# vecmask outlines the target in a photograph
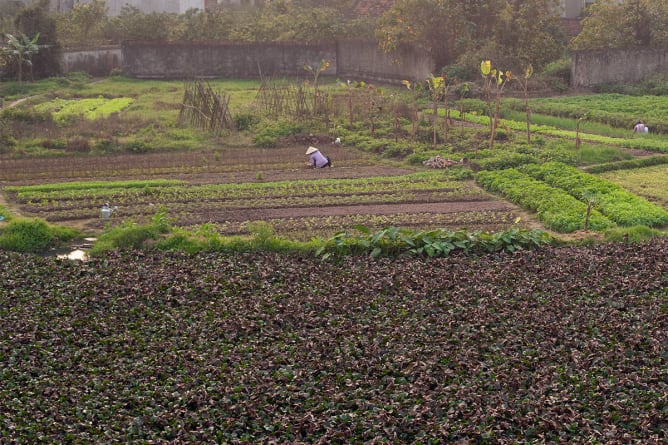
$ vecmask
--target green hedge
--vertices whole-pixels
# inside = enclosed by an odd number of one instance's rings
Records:
[[[476,176],[477,183],[490,192],[499,193],[515,203],[529,210],[537,212],[540,221],[549,229],[562,233],[569,233],[583,229],[587,210],[587,205],[559,188],[552,187],[516,169],[507,169],[494,171],[481,171]],[[588,229],[600,231],[613,227],[614,223],[594,209],[590,214]]]
[[[525,173],[554,187],[560,188],[581,201],[593,200],[596,209],[613,221],[622,226],[629,226],[644,225],[650,227],[655,227],[668,224],[668,213],[662,208],[626,190],[612,182],[595,176],[559,162],[552,162],[539,165],[525,165],[520,169]]]

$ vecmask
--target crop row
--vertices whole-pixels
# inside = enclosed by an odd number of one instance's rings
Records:
[[[210,173],[234,173],[248,171],[256,172],[268,169],[286,170],[295,168],[297,164],[293,162],[280,162],[257,164],[251,168],[247,163],[224,164],[196,165],[162,166],[150,165],[90,165],[85,168],[78,167],[73,165],[65,165],[59,168],[49,169],[43,169],[35,168],[31,170],[24,170],[16,169],[8,170],[0,169],[0,180],[17,182],[22,181],[33,181],[39,179],[47,179],[58,178],[62,179],[88,177],[144,177],[158,175],[167,175],[171,176],[180,175]]]
[[[54,211],[76,209],[97,209],[108,201],[115,205],[127,208],[150,205],[168,206],[193,203],[214,208],[273,208],[286,206],[299,207],[317,205],[323,206],[330,205],[357,203],[410,202],[441,201],[478,201],[487,200],[483,193],[475,190],[469,191],[465,190],[439,189],[415,190],[408,189],[404,190],[369,192],[291,194],[239,197],[213,196],[200,196],[196,195],[188,197],[168,198],[161,196],[148,197],[140,196],[133,200],[133,195],[113,195],[95,198],[82,197],[77,199],[57,200],[45,200],[21,202],[25,209],[31,211]]]
[[[612,137],[594,134],[582,133],[576,134],[576,131],[558,129],[547,125],[531,125],[531,133],[538,134],[548,136],[575,140],[577,136],[582,141],[636,149],[642,149],[657,152],[668,153],[668,143],[664,138],[644,137],[636,137],[624,138]],[[526,132],[526,123],[520,121],[501,119],[499,123],[499,128],[508,128],[515,131]],[[465,114],[463,119],[470,122],[482,125],[489,125],[489,117],[471,114]],[[456,110],[450,110],[453,118],[461,119],[460,113]]]
[[[303,169],[305,160],[303,150],[292,147],[276,148],[258,154],[245,148],[233,148],[227,147],[223,150],[146,153],[141,155],[124,153],[90,156],[34,158],[18,158],[0,157],[0,181],[30,181],[46,179],[53,181],[59,178],[72,178],[131,177],[135,175],[142,177],[160,174],[233,173],[244,172],[260,172],[270,170],[286,170]],[[331,156],[337,167],[351,165],[358,167],[372,165],[372,161],[367,155],[348,150],[343,147],[328,147],[327,154]]]
[[[617,224],[624,226],[644,225],[650,227],[655,227],[668,224],[668,212],[662,208],[626,190],[612,182],[581,171],[576,168],[557,162],[552,162],[540,165],[530,164],[521,167],[521,171],[554,187],[560,188],[581,201],[586,202],[590,200],[599,211]]]
[[[665,133],[668,128],[668,107],[664,99],[659,96],[632,96],[617,94],[599,94],[582,96],[555,98],[540,98],[531,100],[532,112],[577,119],[586,114],[589,119],[616,127],[630,129],[637,118],[641,117],[647,121],[661,133]],[[523,110],[523,102],[517,100],[506,103]]]
[[[647,157],[613,162],[585,167],[582,170],[592,173],[602,173],[611,171],[636,169],[646,167],[668,164],[668,156],[662,155],[656,155]]]
[[[123,182],[97,183],[97,186],[86,188],[77,183],[71,188],[64,184],[7,187],[6,191],[12,193],[18,202],[29,204],[45,202],[91,199],[108,199],[152,202],[156,200],[160,202],[196,200],[200,201],[228,199],[249,199],[261,197],[279,197],[315,194],[386,193],[393,193],[408,190],[445,190],[459,194],[472,192],[461,182],[447,180],[440,174],[431,173],[389,177],[381,177],[343,180],[333,179],[270,182],[266,183],[214,184],[194,186],[188,186],[181,183],[172,184],[134,181],[129,183]]]
[[[444,213],[407,213],[384,215],[377,215],[355,214],[318,217],[283,218],[270,218],[261,221],[270,226],[274,232],[288,239],[307,241],[315,236],[322,237],[330,236],[342,230],[352,230],[356,227],[363,226],[373,229],[379,229],[391,226],[420,229],[450,228],[455,229],[465,228],[492,231],[500,231],[516,224],[517,215],[509,210],[486,210],[479,211]],[[250,234],[249,223],[256,223],[260,221],[228,221],[211,224],[213,231],[226,235]],[[206,222],[184,215],[184,219],[179,218],[179,225],[194,225]]]
[[[185,185],[184,181],[160,179],[154,180],[140,180],[118,181],[81,181],[61,183],[43,184],[20,186],[9,186],[5,187],[5,191],[18,194],[25,193],[29,195],[41,196],[39,194],[58,196],[65,194],[72,196],[95,193],[92,191],[97,191],[103,193],[107,190],[112,189],[130,189],[154,187],[163,187],[181,185]]]
[[[481,171],[476,176],[477,182],[488,191],[499,193],[519,205],[537,213],[540,220],[547,228],[563,233],[569,233],[585,228],[585,223],[587,212],[587,205],[561,189],[550,186],[516,169],[507,169],[494,171]],[[589,216],[588,228],[599,231],[612,227],[614,223],[593,208]]]
[[[209,201],[184,201],[160,202],[160,206],[156,205],[126,201],[113,201],[118,204],[117,217],[128,217],[139,215],[154,214],[157,208],[161,207],[171,214],[182,212],[187,213],[217,213],[232,212],[240,210],[257,209],[313,207],[322,207],[346,205],[361,205],[442,202],[446,201],[483,200],[480,198],[463,196],[452,192],[436,190],[423,192],[408,190],[394,193],[314,195],[247,198],[231,200]],[[69,201],[66,206],[58,206],[56,202],[46,202],[42,204],[24,205],[22,210],[35,216],[41,216],[50,221],[58,221],[72,219],[85,219],[98,217],[103,201],[82,200],[74,205]]]

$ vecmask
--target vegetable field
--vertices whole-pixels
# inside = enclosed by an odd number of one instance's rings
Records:
[[[40,160],[30,159],[3,159],[0,176],[7,198],[23,215],[42,218],[51,222],[99,231],[108,223],[117,224],[123,221],[146,222],[162,208],[178,226],[211,225],[222,234],[245,234],[247,222],[266,221],[280,235],[290,239],[307,240],[315,236],[325,237],[360,224],[373,229],[392,225],[410,228],[463,228],[499,231],[514,225],[519,216],[518,208],[487,193],[470,181],[452,181],[440,170],[428,170],[394,166],[373,161],[371,157],[352,149],[331,145],[322,148],[334,160],[334,168],[315,170],[307,167],[303,147],[262,149],[253,147],[215,151],[168,153]],[[99,211],[105,203],[118,207],[110,221],[102,221]]]
[[[382,108],[393,112],[383,118],[366,103],[349,122],[309,123],[261,118],[242,107],[233,116],[239,131],[219,137],[177,124],[181,84],[117,78],[68,87],[65,99],[96,98],[108,89],[133,101],[116,103],[108,117],[85,119],[79,107],[57,121],[25,105],[0,112],[0,236],[29,252],[42,252],[24,240],[72,240],[74,230],[55,232],[45,221],[100,235],[93,249],[112,245],[83,262],[0,251],[0,443],[273,444],[666,444],[668,440],[668,259],[666,173],[668,142],[660,132],[643,137],[611,135],[580,133],[567,126],[536,125],[532,144],[524,143],[524,121],[501,121],[494,148],[487,148],[487,121],[470,111],[439,143],[435,118],[411,122],[404,103]],[[546,247],[536,226],[592,242],[590,246]],[[315,144],[333,159],[334,168],[310,169],[304,151]],[[231,104],[249,106],[258,84],[236,81]],[[629,113],[592,112],[598,126],[629,120]],[[195,250],[187,247],[223,245],[218,234],[232,235],[229,250]],[[567,106],[559,115],[580,119],[582,110]],[[592,243],[611,233],[624,243]],[[443,169],[426,167],[436,158],[453,166]],[[100,218],[105,203],[114,208],[109,219]],[[426,230],[411,237],[400,228]],[[335,130],[345,143],[332,143]],[[322,141],[312,133],[327,131]],[[355,229],[369,238],[355,239]]]

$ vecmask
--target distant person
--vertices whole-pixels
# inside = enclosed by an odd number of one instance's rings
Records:
[[[306,155],[309,155],[310,157],[309,165],[314,168],[332,167],[332,163],[330,158],[322,154],[318,148],[311,146],[306,150]]]
[[[633,130],[635,134],[636,133],[643,134],[648,133],[649,130],[647,126],[640,120],[638,120],[635,125]]]

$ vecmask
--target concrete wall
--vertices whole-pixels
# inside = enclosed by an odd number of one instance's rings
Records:
[[[141,78],[162,78],[171,79],[199,77],[257,78],[261,77],[312,76],[304,68],[305,64],[315,67],[324,59],[333,63],[322,75],[358,80],[392,82],[398,82],[404,79],[423,80],[433,72],[433,62],[426,54],[416,51],[388,55],[379,50],[374,42],[348,42],[312,44],[298,43],[196,43],[188,42],[168,43],[146,42],[125,42],[122,46],[123,72],[129,76]],[[394,57],[402,61],[398,65],[394,63]]]
[[[399,82],[404,79],[411,80],[424,80],[434,72],[434,64],[428,54],[417,50],[411,51],[405,50],[390,54],[385,53],[379,49],[376,43],[372,41],[339,41],[337,47],[336,69],[338,77],[354,80],[371,80],[387,82]]]
[[[571,87],[591,87],[597,85],[628,82],[633,83],[640,81],[649,75],[668,70],[668,48],[662,49],[629,49],[585,51],[576,51],[572,53],[571,76]]]
[[[122,65],[122,53],[120,47],[109,47],[107,48],[83,49],[78,50],[76,49],[64,50],[62,53],[62,61],[61,65],[63,72],[85,72],[97,77],[104,77],[109,75],[112,70],[116,68],[120,69]]]
[[[321,60],[334,60],[336,56],[336,47],[335,43],[314,45],[295,43],[202,43],[180,42],[168,43],[146,42],[124,42],[122,46],[123,56],[123,72],[129,76],[141,78],[158,78],[173,79],[199,77],[206,78],[224,77],[237,78],[248,78],[311,75],[304,69],[304,65],[317,66]],[[331,67],[322,75],[335,75],[335,68]]]

